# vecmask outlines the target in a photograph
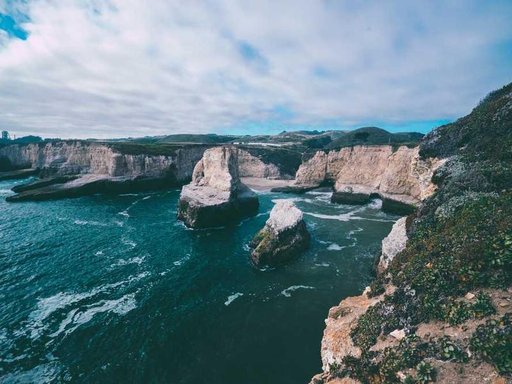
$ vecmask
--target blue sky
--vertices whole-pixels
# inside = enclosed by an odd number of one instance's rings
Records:
[[[46,137],[114,137],[193,133],[262,134],[298,129],[351,129],[362,126],[377,126],[393,131],[426,131],[467,114],[487,93],[512,81],[512,1],[398,1],[268,0],[252,1],[210,0],[187,2],[167,0],[153,0],[147,3],[134,0],[0,0],[0,129],[7,129],[18,135],[37,134]]]

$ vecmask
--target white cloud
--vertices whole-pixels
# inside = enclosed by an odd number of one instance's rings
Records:
[[[0,127],[22,134],[34,133],[49,137],[110,137],[167,134],[181,132],[209,132],[244,126],[245,122],[280,121],[284,124],[321,124],[327,121],[350,125],[377,121],[389,124],[457,117],[466,113],[487,92],[512,80],[511,56],[502,52],[512,47],[512,4],[506,1],[478,2],[357,2],[293,0],[285,1],[182,1],[154,0],[150,2],[131,0],[93,1],[38,0],[27,3],[14,3],[16,14],[23,13],[30,19],[21,26],[30,33],[26,41],[0,36]]]

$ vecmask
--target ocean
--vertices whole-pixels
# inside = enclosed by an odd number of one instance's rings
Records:
[[[0,383],[39,383],[62,382],[85,383],[280,383],[307,383],[314,374],[321,371],[320,344],[328,310],[346,296],[359,294],[371,280],[374,258],[379,253],[380,243],[399,217],[381,212],[379,199],[365,206],[332,205],[329,192],[311,192],[298,196],[260,192],[260,214],[231,227],[211,230],[190,230],[175,219],[179,190],[109,196],[103,195],[43,202],[6,203],[4,199],[18,181],[2,181],[0,187]],[[302,211],[312,236],[311,248],[295,261],[283,267],[256,269],[249,262],[249,242],[266,221],[275,199],[291,197]]]

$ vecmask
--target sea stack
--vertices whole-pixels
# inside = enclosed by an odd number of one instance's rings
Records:
[[[286,262],[297,256],[309,246],[310,236],[303,218],[303,213],[294,204],[291,200],[278,200],[271,211],[270,216],[263,229],[259,231],[252,241],[251,246],[253,250],[251,254],[251,258],[254,264],[258,266],[263,265],[275,266]]]
[[[203,228],[223,226],[238,222],[242,218],[254,215],[258,212],[259,203],[256,194],[240,181],[238,167],[238,149],[230,146],[223,146],[209,149],[205,151],[202,158],[195,166],[192,177],[192,182],[182,188],[178,209],[178,219],[183,221],[189,228]]]

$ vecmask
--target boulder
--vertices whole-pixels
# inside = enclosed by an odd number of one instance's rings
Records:
[[[254,264],[258,266],[263,265],[278,265],[286,262],[297,256],[309,246],[310,236],[303,219],[303,213],[294,204],[291,200],[278,200],[272,210],[270,216],[262,230],[261,229],[252,241],[250,246],[253,250],[251,254],[251,258]]]
[[[189,228],[203,228],[224,226],[236,222],[245,217],[253,215],[258,211],[259,203],[256,194],[240,181],[238,163],[238,149],[226,146],[208,149],[204,153],[202,158],[195,166],[192,177],[192,182],[182,188],[178,208],[178,219],[183,221]]]

